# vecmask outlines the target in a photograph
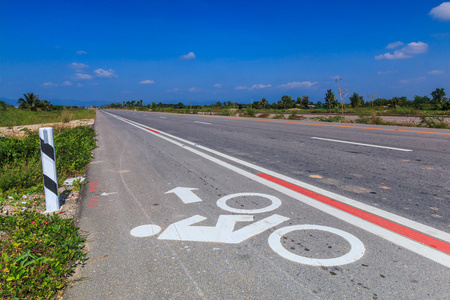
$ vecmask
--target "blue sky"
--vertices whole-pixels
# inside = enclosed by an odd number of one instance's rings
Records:
[[[15,100],[27,92],[33,92],[55,104],[76,105],[99,105],[113,102],[143,99],[145,104],[150,102],[207,104],[228,100],[245,103],[265,97],[269,102],[278,101],[283,95],[298,96],[309,95],[312,102],[323,101],[327,88],[337,92],[336,78],[342,77],[342,87],[364,96],[375,93],[384,98],[399,96],[429,95],[434,88],[444,88],[450,94],[450,2],[429,0],[417,1],[392,0],[342,1],[95,1],[18,1],[0,0],[0,97]]]

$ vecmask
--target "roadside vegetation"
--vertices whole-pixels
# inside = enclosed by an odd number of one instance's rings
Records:
[[[339,85],[337,97],[330,88],[326,93],[324,99],[314,102],[306,95],[294,99],[290,96],[282,96],[280,100],[270,103],[265,98],[249,103],[240,103],[229,101],[220,102],[210,105],[186,105],[181,102],[174,104],[153,103],[144,105],[142,100],[117,102],[105,105],[100,108],[117,109],[124,109],[146,111],[182,113],[195,114],[199,113],[219,115],[282,119],[302,119],[301,115],[310,114],[327,115],[313,118],[318,121],[335,122],[352,122],[368,124],[387,125],[418,126],[440,128],[449,128],[449,124],[444,120],[445,116],[450,116],[450,103],[444,88],[438,88],[431,92],[429,96],[415,96],[412,100],[405,97],[394,97],[390,99],[376,98],[376,94],[367,95],[366,99],[355,92],[347,100],[348,91],[344,90]],[[422,121],[416,124],[388,122],[383,120],[383,116],[393,116],[391,115],[410,116],[417,116]],[[348,120],[344,115],[357,115],[356,120]]]
[[[58,213],[42,215],[45,206],[39,137],[37,132],[27,131],[21,136],[0,136],[0,269],[2,270],[0,280],[0,299],[51,299],[61,294],[76,263],[84,259],[83,247],[85,240],[71,219],[62,219]],[[95,132],[91,127],[83,126],[72,128],[64,128],[55,126],[54,131],[56,160],[59,186],[68,178],[83,175],[92,157],[92,151],[96,146]],[[20,117],[15,124],[29,123],[24,118],[32,120],[38,116],[54,113],[54,118],[43,122],[55,122],[64,110],[44,111],[37,109],[4,107],[0,104],[2,118],[5,111]],[[81,114],[82,118],[93,118],[92,112],[86,115]]]
[[[68,106],[52,105],[49,101],[45,100],[41,101],[38,96],[32,93],[28,93],[23,95],[25,96],[19,99],[17,103],[19,106],[15,107],[0,100],[0,127],[8,127],[33,124],[56,123],[61,122],[66,123],[72,120],[87,119],[91,119],[95,118],[95,110],[73,106]]]

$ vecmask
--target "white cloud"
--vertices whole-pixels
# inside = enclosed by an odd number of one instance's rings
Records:
[[[302,82],[292,82],[280,85],[277,87],[288,88],[297,88],[306,87],[308,88],[318,83],[316,82],[304,81]]]
[[[142,80],[144,81],[140,81],[139,84],[144,84],[145,85],[152,84],[156,83],[152,80]]]
[[[257,84],[253,85],[253,86],[248,89],[250,90],[257,89],[261,89],[271,87],[271,85]]]
[[[385,71],[378,71],[377,73],[378,75],[382,75],[393,74],[398,72],[397,70],[393,71],[395,70],[389,70]]]
[[[422,76],[422,77],[413,78],[413,79],[400,80],[399,82],[403,84],[410,84],[422,82],[426,80],[426,77]]]
[[[181,59],[188,60],[194,59],[196,58],[196,54],[195,56],[194,52],[189,52],[188,54],[180,56]]]
[[[77,87],[83,87],[84,85],[80,83],[79,84],[78,82]]]
[[[399,50],[395,50],[393,54],[389,53],[382,54],[375,56],[375,59],[378,60],[385,59],[390,60],[403,59],[412,58],[414,55],[424,53],[428,50],[428,44],[418,41],[420,42],[412,42],[408,44],[404,47]],[[390,43],[388,46],[391,45]],[[391,43],[394,44],[396,43]]]
[[[72,77],[73,80],[89,80],[93,78],[94,77],[88,74],[79,72],[80,73],[75,73]]]
[[[428,49],[428,44],[421,42],[412,42],[407,45],[408,46],[403,47],[400,51],[404,52],[406,54],[418,54],[425,53]]]
[[[193,87],[188,90],[190,92],[196,92],[200,91],[200,89]]]
[[[95,75],[98,77],[105,78],[109,78],[118,77],[115,73],[115,71],[111,69],[107,70],[105,70],[101,68],[94,70]]]
[[[224,85],[222,84],[217,83],[216,85],[215,83],[213,87],[216,88],[220,88]]]
[[[254,85],[250,87],[243,86],[239,86],[234,89],[238,90],[248,90],[261,89],[271,87],[271,85],[257,84]]]
[[[87,52],[82,50],[80,50],[76,52],[76,54],[81,55],[87,54]]]
[[[396,41],[398,42],[389,43],[386,47],[386,49],[393,49],[404,45],[404,43],[400,41]]]
[[[87,66],[86,64],[73,62],[73,63],[69,65],[70,68],[79,69],[89,68],[88,64]]]
[[[430,12],[429,15],[430,15],[435,19],[437,19],[443,21],[450,21],[450,2],[444,2],[438,6],[433,8]]]
[[[63,86],[70,86],[73,84],[69,81],[65,81],[60,85]]]
[[[375,59],[378,60],[385,59],[389,60],[402,59],[411,58],[412,56],[405,55],[403,52],[399,51],[395,51],[394,54],[388,53],[383,54],[375,56]]]
[[[444,73],[444,71],[440,70],[434,70],[427,72],[428,74],[433,75],[439,75]]]
[[[54,87],[59,86],[55,83],[51,82],[46,82],[41,85],[44,87]]]

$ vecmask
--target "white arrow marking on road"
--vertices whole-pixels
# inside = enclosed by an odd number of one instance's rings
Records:
[[[185,204],[198,202],[202,202],[202,200],[196,195],[191,191],[195,190],[199,190],[197,188],[193,188],[177,187],[165,193],[165,194],[174,193],[182,200]]]
[[[220,215],[216,226],[190,226],[205,220],[208,218],[198,215],[196,215],[172,224],[157,238],[164,240],[179,240],[186,241],[209,242],[236,244],[261,233],[290,219],[289,218],[274,214],[271,216],[235,231],[233,231],[236,223],[239,222],[249,222],[253,221],[253,216],[249,215]]]
[[[109,193],[103,192],[103,193],[99,195],[103,196],[107,196],[113,194],[117,194],[117,192],[113,192]]]

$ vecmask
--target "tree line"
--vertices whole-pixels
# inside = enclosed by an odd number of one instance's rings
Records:
[[[280,100],[269,103],[268,99],[262,98],[257,101],[252,101],[249,103],[240,103],[231,101],[217,102],[210,105],[186,105],[181,102],[174,104],[165,104],[161,102],[144,105],[142,100],[136,100],[117,102],[101,106],[104,108],[122,108],[133,109],[146,108],[154,110],[166,108],[179,109],[189,108],[196,109],[208,108],[225,109],[229,109],[233,108],[238,109],[250,108],[259,109],[290,109],[294,108],[305,109],[323,109],[334,110],[340,108],[355,108],[372,107],[391,108],[396,109],[402,107],[407,107],[419,110],[450,110],[450,102],[446,95],[445,88],[437,88],[428,96],[415,96],[412,100],[405,97],[394,97],[390,99],[380,98],[375,98],[374,95],[367,95],[367,99],[355,92],[349,97],[349,103],[340,102],[332,90],[332,89],[327,90],[323,101],[312,102],[307,94],[295,99],[287,95],[282,96]]]
[[[46,111],[61,110],[69,107],[74,108],[78,108],[78,106],[67,106],[55,105],[51,104],[49,100],[43,100],[39,99],[39,95],[32,93],[23,94],[23,98],[19,98],[17,102],[18,108],[31,111]],[[12,105],[8,104],[4,101],[0,100],[0,110],[4,110],[9,107],[13,107]]]

